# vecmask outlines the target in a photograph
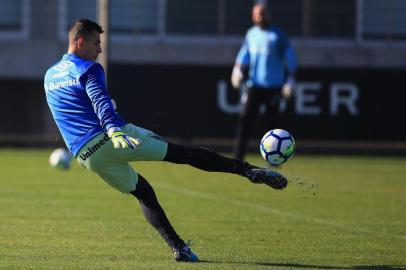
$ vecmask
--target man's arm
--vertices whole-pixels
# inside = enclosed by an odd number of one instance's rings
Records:
[[[296,72],[297,68],[297,60],[296,55],[293,49],[290,45],[285,49],[285,53],[284,58],[285,58],[287,62],[287,66],[288,74],[294,76]]]
[[[112,100],[106,89],[105,76],[104,70],[100,64],[96,64],[89,68],[87,73],[86,84],[86,91],[93,105],[95,112],[100,120],[100,123],[107,132],[113,143],[115,148],[129,148],[134,149],[141,143],[139,139],[132,138],[122,131],[120,127],[121,119],[117,113],[112,103]]]
[[[283,47],[283,58],[286,62],[287,69],[288,73],[285,83],[282,88],[282,92],[281,93],[283,97],[287,99],[291,97],[293,95],[294,89],[296,85],[296,81],[295,76],[297,68],[297,60],[296,55],[286,34],[282,32],[281,37],[282,35],[281,41],[282,39]]]
[[[244,70],[249,64],[250,59],[248,47],[247,37],[246,37],[244,42],[237,55],[235,63],[232,72],[231,81],[232,85],[235,89],[239,88],[244,78]]]
[[[103,68],[100,64],[95,64],[91,66],[87,72],[86,83],[86,91],[92,103],[95,112],[100,120],[100,123],[105,130],[107,130],[112,127],[117,127],[119,122],[122,122],[115,110],[111,101],[111,98],[107,91],[105,81],[105,74]]]

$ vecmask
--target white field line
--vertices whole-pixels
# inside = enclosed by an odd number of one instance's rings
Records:
[[[226,204],[253,209],[264,213],[271,214],[302,221],[313,224],[318,224],[354,232],[368,234],[372,235],[376,237],[388,239],[388,238],[392,237],[404,240],[406,239],[406,236],[400,235],[380,234],[375,231],[372,231],[366,228],[345,225],[331,221],[302,215],[279,210],[274,208],[268,207],[240,200],[231,199],[218,196],[212,195],[208,193],[184,188],[174,187],[159,183],[154,183],[154,186],[172,192],[191,197],[221,202],[222,204]]]

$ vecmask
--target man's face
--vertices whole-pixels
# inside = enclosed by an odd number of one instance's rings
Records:
[[[258,4],[254,6],[252,12],[252,19],[254,24],[263,27],[267,25],[270,19],[270,16],[265,6],[261,4]]]
[[[101,45],[100,35],[97,31],[93,31],[92,35],[87,39],[86,39],[82,37],[78,40],[79,46],[81,52],[81,56],[83,59],[95,61],[100,53],[102,52]]]

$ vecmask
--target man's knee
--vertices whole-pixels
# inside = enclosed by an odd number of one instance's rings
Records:
[[[169,142],[168,141],[168,146],[166,155],[163,160],[164,161],[166,161],[176,163],[183,162],[186,155],[187,155],[188,151],[188,147],[181,145],[176,144]]]
[[[140,175],[139,174],[138,182],[135,188],[136,189],[129,193],[131,194],[137,198],[141,203],[149,207],[155,207],[159,205],[155,192],[153,188],[148,182],[147,180]]]

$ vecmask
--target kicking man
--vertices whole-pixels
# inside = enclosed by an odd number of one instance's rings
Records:
[[[280,174],[269,169],[259,168],[243,161],[228,158],[203,148],[193,148],[171,143],[150,131],[126,122],[115,110],[106,88],[104,71],[101,65],[94,62],[102,51],[100,44],[100,35],[103,31],[100,25],[87,19],[80,19],[73,24],[69,31],[69,43],[68,52],[55,64],[49,68],[45,75],[44,84],[47,101],[55,121],[69,150],[81,165],[97,174],[105,181],[120,192],[133,195],[138,199],[145,218],[160,234],[172,250],[176,261],[197,262],[198,258],[174,230],[158,201],[151,185],[128,164],[132,161],[164,161],[181,164],[187,164],[206,171],[231,173],[240,175],[247,178],[254,183],[263,183],[277,189],[284,189],[287,184],[287,179]]]

